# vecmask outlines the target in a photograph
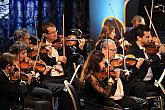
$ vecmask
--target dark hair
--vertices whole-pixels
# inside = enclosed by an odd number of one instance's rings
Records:
[[[16,58],[16,56],[8,52],[4,53],[0,56],[0,69],[5,69],[8,64],[12,65],[14,61]]]
[[[48,32],[47,28],[50,27],[55,27],[55,25],[51,22],[47,21],[49,22],[45,22],[42,26],[42,33],[48,33]]]
[[[27,50],[28,48],[26,44],[20,41],[17,41],[10,47],[9,52],[11,52],[13,54],[17,54],[22,50]]]
[[[135,29],[135,39],[137,42],[137,36],[142,37],[144,36],[144,31],[150,31],[150,29],[147,25],[139,24]]]
[[[95,50],[91,52],[87,58],[87,59],[85,63],[82,71],[80,80],[83,81],[86,75],[89,74],[94,74],[100,72],[100,68],[99,64],[103,59],[105,56],[104,55],[101,51]]]
[[[110,34],[115,28],[115,27],[108,25],[103,27],[100,35],[99,34],[99,39],[106,39],[107,36],[108,38],[110,37],[105,35],[108,34],[106,35]]]

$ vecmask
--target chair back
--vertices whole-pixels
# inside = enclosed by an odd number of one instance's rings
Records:
[[[69,94],[72,101],[74,110],[80,110],[80,102],[78,97],[77,96],[76,91],[75,93],[75,89],[66,79],[64,82],[66,89]]]

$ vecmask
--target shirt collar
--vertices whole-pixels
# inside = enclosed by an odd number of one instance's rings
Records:
[[[145,48],[144,47],[137,43],[137,44],[140,49],[140,50],[144,50],[145,52]]]

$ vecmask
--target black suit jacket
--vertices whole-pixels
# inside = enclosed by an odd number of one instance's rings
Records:
[[[155,55],[149,56],[149,60],[147,61],[146,59],[141,66],[139,71],[133,74],[131,74],[131,78],[136,79],[138,79],[143,80],[146,75],[148,71],[148,68],[151,67],[153,74],[154,78],[155,78],[157,79],[160,75],[158,71],[156,71],[160,69],[158,68],[162,68],[160,66],[160,59],[158,55],[154,54]],[[139,47],[135,42],[130,48],[128,52],[128,54],[132,54],[137,58],[144,58],[145,60],[145,56],[143,51],[142,50],[141,51]]]
[[[0,71],[0,109],[5,110],[9,110],[9,109],[14,107],[14,105],[16,102],[17,98],[21,95],[26,92],[27,89],[25,83],[21,82],[22,83],[12,83],[9,79],[4,73],[3,71]]]

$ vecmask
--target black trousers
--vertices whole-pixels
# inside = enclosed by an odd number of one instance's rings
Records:
[[[147,105],[148,105],[146,100],[141,98],[134,97],[130,96],[124,96],[122,99],[118,100],[114,100],[114,102],[115,102],[121,106],[123,108],[130,108],[132,110],[147,110]]]
[[[46,85],[47,89],[50,89],[48,90],[52,91],[53,95],[55,98],[58,97],[58,110],[72,110],[72,106],[73,107],[71,102],[70,97],[68,93],[69,92],[64,91],[64,86],[65,88],[64,84],[57,83],[47,82],[42,82],[42,84],[45,88]]]

